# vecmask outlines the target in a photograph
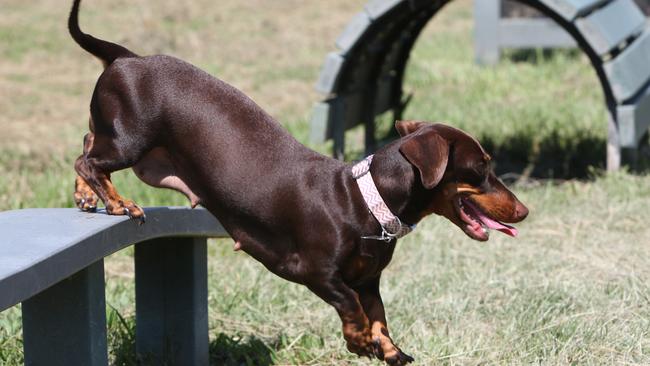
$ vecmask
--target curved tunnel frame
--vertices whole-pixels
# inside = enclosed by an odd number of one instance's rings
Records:
[[[408,58],[416,40],[425,26],[450,0],[372,0],[352,20],[336,41],[339,51],[327,55],[316,88],[328,97],[315,107],[312,123],[312,139],[319,140],[333,138],[334,142],[334,156],[342,159],[344,155],[344,130],[364,123],[366,152],[375,151],[374,120],[377,115],[392,110],[398,120],[411,96],[404,98],[402,85]],[[622,149],[635,148],[650,123],[650,82],[650,69],[642,66],[650,64],[650,31],[645,17],[632,0],[518,0],[535,8],[554,20],[572,36],[589,59],[601,83],[608,112],[608,169],[617,169],[620,163]],[[475,11],[481,11],[491,0],[475,0]],[[612,18],[624,16],[626,21],[616,25]],[[638,118],[639,110],[643,116]]]

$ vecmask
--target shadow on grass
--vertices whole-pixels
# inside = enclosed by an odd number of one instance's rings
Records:
[[[560,136],[556,131],[541,139],[531,134],[516,134],[505,140],[497,143],[491,136],[480,136],[479,139],[484,147],[493,157],[495,173],[500,176],[509,174],[541,179],[592,179],[598,171],[606,169],[607,142],[604,138],[592,136],[575,136],[568,138]],[[633,161],[628,155],[623,158],[630,166],[628,167],[631,172],[642,174],[650,172],[650,146],[648,142],[648,135],[646,134]]]
[[[510,60],[516,63],[523,62],[533,64],[535,65],[548,62],[557,57],[561,57],[569,59],[577,59],[582,56],[582,51],[576,48],[570,48],[564,49],[560,48],[556,49],[549,49],[534,48],[530,49],[522,49],[504,50],[502,57]]]
[[[210,342],[209,353],[210,361],[210,365],[216,365],[237,366],[242,365],[253,366],[264,366],[273,364],[272,356],[272,350],[261,340],[255,337],[250,337],[242,338],[221,333],[217,335],[216,339]]]
[[[272,352],[272,348],[261,340],[255,337],[247,337],[243,338],[236,336],[220,333],[209,345],[209,365],[239,366],[243,365],[250,366],[264,366],[273,365]],[[118,366],[138,366],[157,365],[158,363],[154,361],[147,361],[146,357],[139,361],[136,355],[135,342],[135,331],[133,319],[127,319],[121,318],[125,321],[117,328],[109,329],[109,347],[112,358],[110,364]],[[163,365],[170,364],[163,361]]]
[[[536,178],[547,179],[586,179],[593,176],[594,169],[599,170],[606,168],[606,141],[602,138],[591,136],[586,136],[578,138],[566,139],[554,132],[540,140],[534,135],[521,133],[512,136],[504,141],[496,142],[489,136],[478,137],[484,147],[493,157],[495,172],[498,176],[509,173]]]
[[[520,178],[569,180],[570,179],[589,180],[599,175],[598,173],[606,169],[607,143],[605,138],[584,133],[572,136],[563,136],[556,131],[541,137],[529,132],[520,132],[505,138],[496,139],[488,134],[476,136],[486,150],[493,158],[495,173],[507,182],[511,182]],[[646,134],[639,149],[636,161],[627,159],[629,172],[643,174],[650,172],[650,145]],[[357,149],[346,150],[346,160],[353,161],[363,158],[364,154],[363,150]],[[378,146],[382,146],[396,138],[391,130],[389,134],[378,142]]]

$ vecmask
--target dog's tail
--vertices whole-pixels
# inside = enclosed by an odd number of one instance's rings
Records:
[[[107,67],[114,61],[119,58],[128,57],[137,57],[137,55],[122,46],[106,41],[98,39],[81,31],[78,21],[78,13],[81,0],[74,0],[68,21],[68,25],[69,31],[72,37],[83,49],[92,54],[101,60],[105,67]]]

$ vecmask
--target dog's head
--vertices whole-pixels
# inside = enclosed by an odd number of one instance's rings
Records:
[[[528,215],[528,210],[504,184],[496,177],[491,168],[490,157],[475,138],[458,129],[441,124],[433,124],[417,121],[397,121],[396,128],[402,137],[399,149],[403,156],[418,170],[422,186],[433,193],[433,200],[423,215],[434,213],[444,216],[459,227],[470,237],[476,240],[485,241],[489,239],[489,230],[494,229],[512,236],[517,236],[517,230],[506,223],[516,223],[521,221]]]

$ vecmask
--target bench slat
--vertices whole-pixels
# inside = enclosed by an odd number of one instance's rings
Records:
[[[336,46],[340,49],[342,54],[348,53],[365,32],[372,22],[367,13],[363,12],[358,12],[347,25],[343,32],[339,36],[336,41]]]
[[[544,4],[570,22],[579,16],[583,16],[596,7],[610,0],[539,0]]]
[[[319,78],[315,86],[316,90],[324,94],[331,94],[334,90],[334,89],[339,72],[345,60],[343,56],[338,53],[334,52],[330,52],[326,57],[325,62],[324,62],[320,73]]]
[[[618,0],[610,3],[602,8],[598,9],[584,18],[580,18],[576,20],[576,25],[593,49],[601,56],[608,53],[614,49],[624,41],[632,36],[639,34],[643,29],[646,21],[645,17],[633,0]]]
[[[643,34],[638,38],[614,59],[607,62],[603,65],[608,79],[611,85],[614,96],[619,103],[626,101],[635,95],[643,85],[645,85],[650,77],[650,29],[647,27]]]
[[[365,6],[365,10],[371,19],[376,19],[382,16],[388,12],[400,3],[405,0],[370,0]]]
[[[640,139],[648,130],[650,126],[650,86],[645,91],[645,92],[636,98],[632,103],[621,105],[617,107],[618,122],[620,138],[620,143],[621,147],[628,148],[636,147]]]
[[[507,18],[500,21],[498,25],[498,29],[499,45],[503,47],[522,48],[530,47],[531,43],[540,48],[561,47],[575,47],[576,43],[572,36],[562,28],[558,26],[556,22],[550,19],[544,18],[533,19],[517,18]]]
[[[328,130],[332,119],[330,111],[331,106],[328,101],[324,101],[315,104],[312,110],[312,114],[310,124],[310,142],[315,143],[324,143],[328,139],[330,134]]]

